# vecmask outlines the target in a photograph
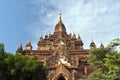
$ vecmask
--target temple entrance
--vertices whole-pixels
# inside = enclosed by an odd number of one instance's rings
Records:
[[[61,76],[57,79],[60,80],[67,80],[62,76]]]

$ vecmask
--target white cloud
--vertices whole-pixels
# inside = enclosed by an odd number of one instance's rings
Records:
[[[120,27],[120,22],[119,24],[120,18],[120,1],[118,0],[68,0],[31,0],[32,5],[33,5],[36,10],[35,12],[38,17],[34,23],[30,24],[30,28],[29,31],[33,32],[29,35],[31,35],[35,36],[36,45],[40,34],[45,34],[49,32],[53,32],[55,26],[58,20],[58,15],[60,11],[62,14],[63,23],[65,24],[66,28],[68,33],[72,33],[81,34],[81,38],[82,38],[86,49],[87,48],[88,48],[92,38],[96,43],[98,47],[100,43],[101,40],[105,45],[109,43],[109,41],[113,39],[113,38],[120,37],[120,31],[119,33]]]

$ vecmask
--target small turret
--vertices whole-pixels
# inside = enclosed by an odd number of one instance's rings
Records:
[[[17,50],[18,52],[23,51],[22,43],[20,43],[20,45]]]
[[[46,33],[45,38],[46,39],[50,38],[49,37]]]
[[[104,48],[104,45],[102,43],[101,41],[100,48]]]
[[[79,34],[78,33],[78,38],[77,39],[81,47],[83,46],[83,43],[81,38]]]
[[[43,40],[42,33],[39,40],[40,41],[42,41]]]
[[[40,46],[40,42],[44,41],[43,40],[42,33],[40,37],[37,45]]]
[[[73,34],[71,39],[74,40],[76,40],[76,36],[77,35]]]
[[[96,45],[92,39],[92,42],[90,44],[90,49],[92,49],[96,48]]]
[[[76,39],[76,35],[74,34],[73,33],[73,38]]]
[[[28,42],[26,46],[26,50],[32,50],[32,46],[30,40],[28,40]]]
[[[80,35],[78,33],[78,39],[76,40],[80,41],[81,39]]]
[[[69,34],[72,39],[72,33]]]
[[[39,44],[43,39],[42,34],[41,33],[38,43],[39,46]]]
[[[49,38],[51,37],[51,33],[48,34]]]

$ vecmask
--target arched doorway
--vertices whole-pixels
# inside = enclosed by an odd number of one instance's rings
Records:
[[[61,76],[57,79],[60,80],[67,80],[62,76]]]

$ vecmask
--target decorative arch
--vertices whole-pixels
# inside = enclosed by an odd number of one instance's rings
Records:
[[[67,80],[66,76],[65,76],[61,74],[55,79],[58,80]]]
[[[62,76],[61,76],[57,79],[60,80],[67,80]]]
[[[62,77],[66,80],[69,80],[71,75],[69,71],[66,69],[65,65],[61,64],[57,67],[57,68],[54,73],[54,79],[57,80],[61,77]]]

